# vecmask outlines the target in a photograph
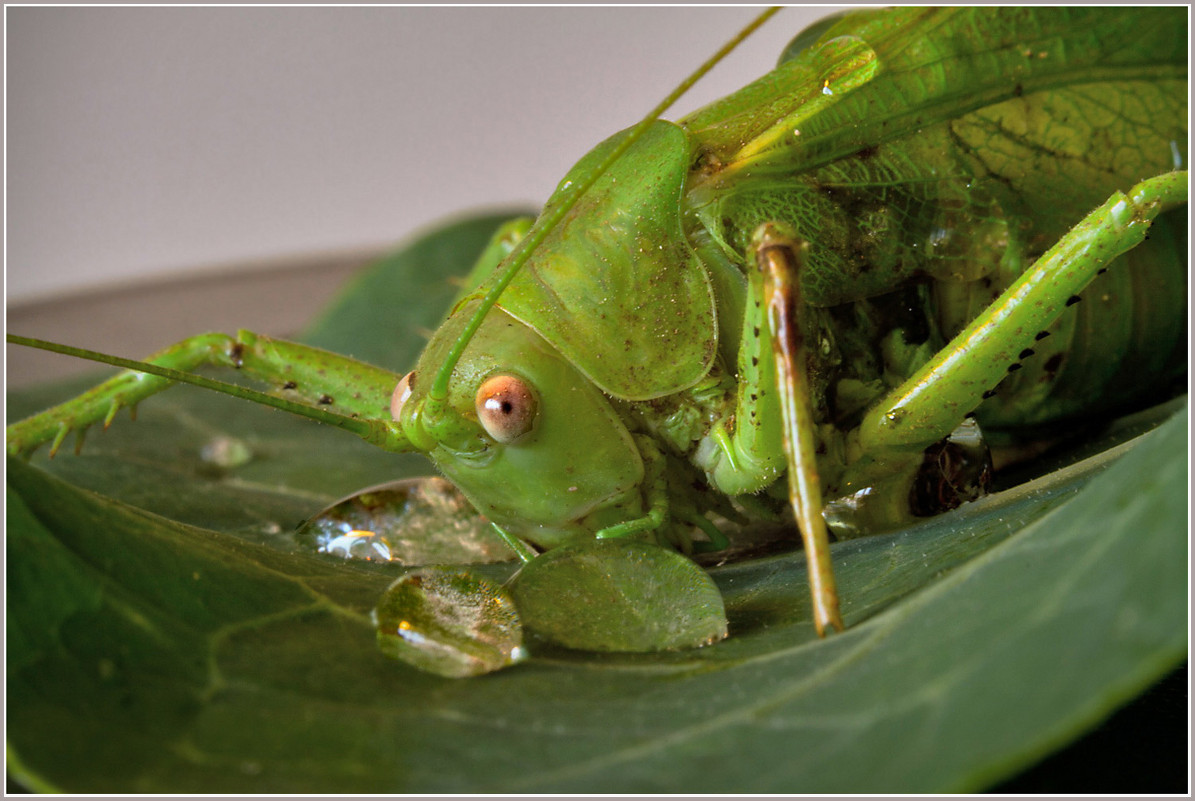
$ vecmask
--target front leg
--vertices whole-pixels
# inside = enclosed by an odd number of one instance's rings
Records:
[[[29,455],[42,444],[50,441],[52,457],[70,432],[76,432],[78,450],[89,427],[100,421],[106,429],[122,406],[135,410],[136,404],[182,380],[261,402],[346,429],[390,451],[411,450],[389,415],[390,397],[400,378],[391,372],[319,349],[242,331],[235,337],[214,333],[191,337],[150,356],[143,367],[160,369],[164,374],[153,374],[135,368],[142,364],[118,360],[135,369],[128,369],[71,400],[7,427],[7,451],[14,455]],[[270,395],[245,388],[188,375],[203,364],[233,368],[272,387]],[[66,349],[87,357],[88,352]]]

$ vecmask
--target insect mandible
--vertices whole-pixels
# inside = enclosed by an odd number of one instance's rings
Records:
[[[477,279],[405,378],[251,334],[188,340],[157,361],[186,370],[208,359],[254,372],[297,400],[297,411],[347,427],[389,450],[423,450],[528,560],[576,541],[648,537],[689,551],[702,540],[723,545],[709,515],[767,520],[791,508],[806,546],[818,631],[840,627],[825,521],[839,537],[886,530],[964,502],[982,492],[988,466],[974,430],[1017,430],[1115,410],[1163,391],[1181,372],[1186,306],[1181,220],[1166,218],[1141,245],[1148,222],[1185,199],[1186,125],[1185,39],[1166,11],[1048,10],[904,9],[851,15],[800,43],[774,74],[674,124],[656,121],[607,140],[570,171],[536,223],[509,227],[473,274]],[[118,379],[80,400],[9,428],[9,451],[21,453],[91,424],[170,382]],[[498,265],[521,241],[529,260],[516,270]],[[1136,101],[1108,109],[1108,95]]]

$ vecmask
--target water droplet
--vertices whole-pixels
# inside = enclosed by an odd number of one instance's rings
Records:
[[[207,442],[200,450],[200,459],[207,465],[220,469],[229,469],[242,466],[252,460],[253,454],[251,449],[246,443],[239,439],[227,436],[217,436]]]
[[[485,519],[476,512],[454,485],[440,477],[404,480],[371,488],[339,501],[306,521],[295,534],[300,544],[315,551],[344,558],[394,562],[410,565],[445,563],[472,564],[512,561],[515,557]]]
[[[527,658],[529,652],[524,648],[522,626],[512,598],[505,588],[485,578],[456,567],[425,567],[407,574],[392,584],[383,595],[373,613],[379,649],[386,655],[428,672],[453,679],[479,675],[511,666]]]

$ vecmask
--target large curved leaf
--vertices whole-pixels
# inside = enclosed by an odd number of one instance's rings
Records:
[[[819,642],[809,622],[803,555],[799,552],[714,568],[711,573],[725,597],[731,637],[705,649],[653,655],[592,655],[532,643],[529,663],[483,678],[458,681],[423,675],[378,652],[368,612],[399,570],[395,566],[349,563],[300,550],[290,533],[304,517],[355,488],[427,470],[419,459],[384,455],[339,433],[210,394],[178,389],[143,404],[138,421],[90,438],[82,456],[9,463],[7,560],[8,750],[10,773],[32,789],[88,792],[913,792],[983,789],[1074,737],[1179,663],[1187,652],[1186,412],[1141,440],[904,531],[835,545],[848,632]],[[225,467],[202,456],[204,445],[232,439],[248,447],[250,460]],[[41,404],[47,392],[10,399],[14,416]],[[481,569],[499,579],[514,568],[500,565]]]

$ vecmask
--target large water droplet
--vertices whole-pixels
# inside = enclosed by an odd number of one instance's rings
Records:
[[[478,514],[460,492],[448,480],[433,478],[403,480],[371,488],[339,501],[305,522],[295,535],[301,544],[322,553],[374,561],[389,561],[410,565],[445,563],[474,564],[509,561],[515,558],[486,520]]]
[[[425,671],[449,678],[461,678],[479,675],[511,666],[526,658],[522,628],[514,603],[506,589],[485,578],[454,567],[425,567],[403,576],[386,590],[373,613],[378,646],[383,653]]]

